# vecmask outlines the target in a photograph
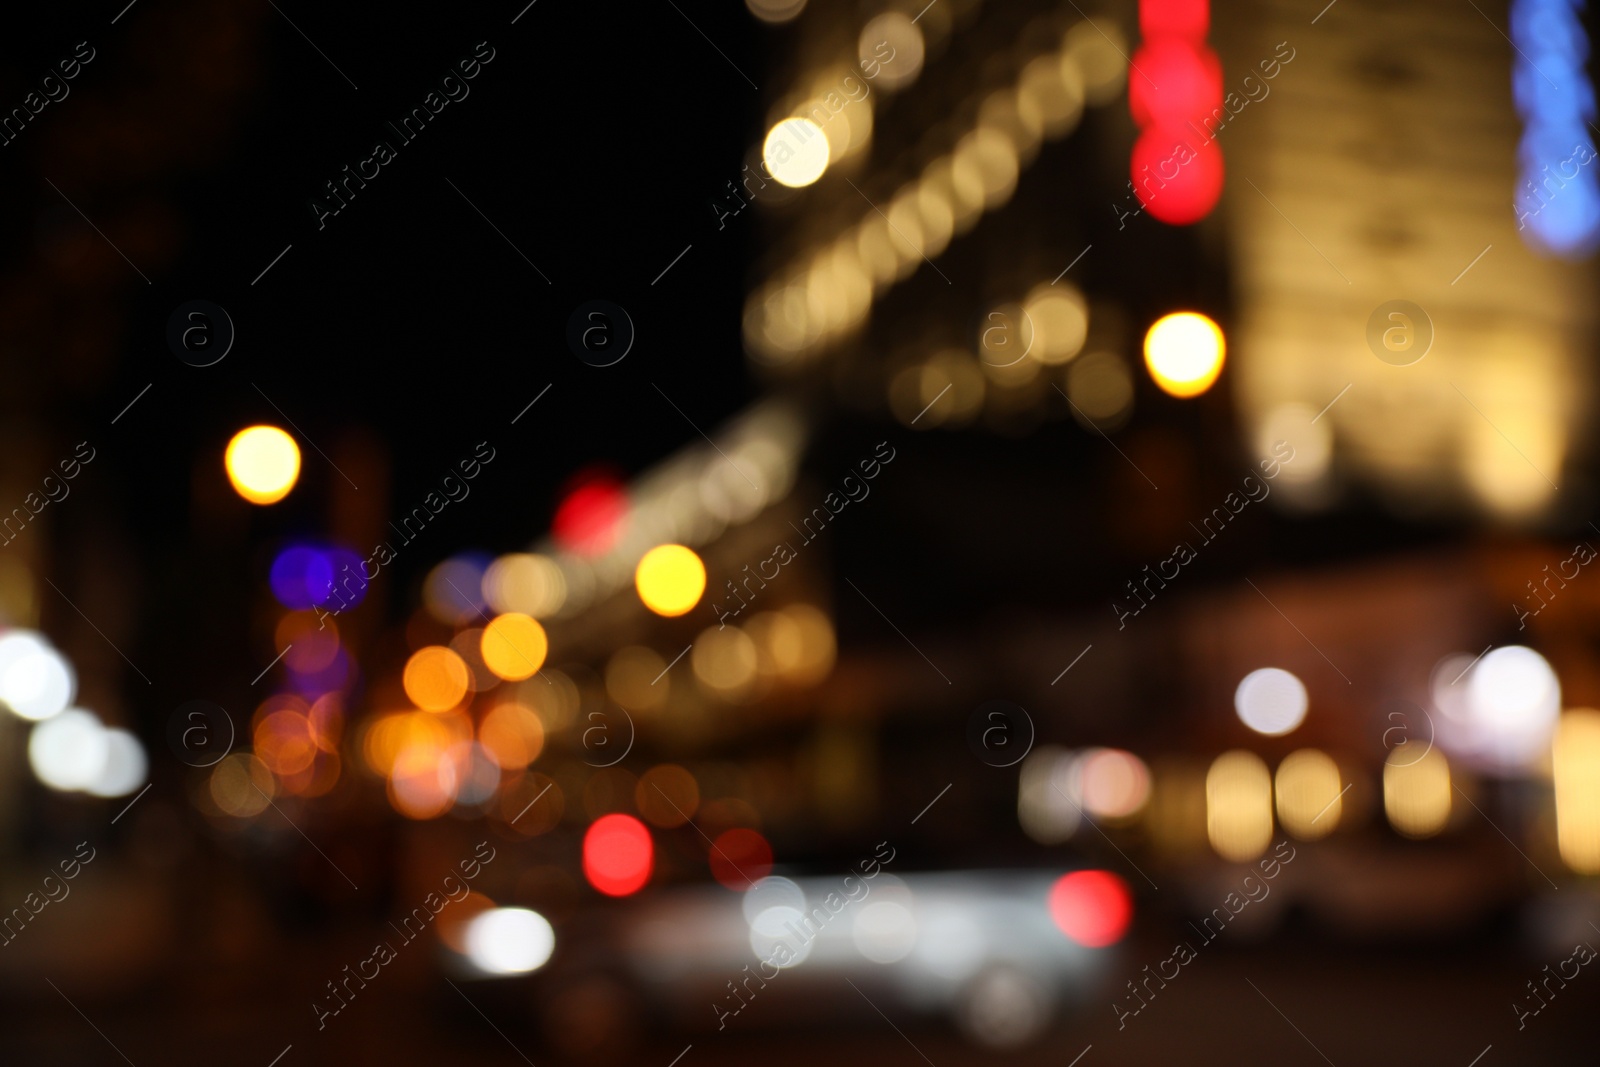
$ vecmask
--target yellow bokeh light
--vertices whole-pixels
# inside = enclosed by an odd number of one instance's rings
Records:
[[[762,157],[766,168],[775,180],[786,186],[798,188],[812,184],[824,173],[830,161],[830,151],[827,139],[820,127],[810,119],[801,117],[789,117],[773,126],[763,142]]]
[[[496,706],[485,716],[478,730],[479,741],[492,760],[503,769],[522,770],[536,759],[544,747],[545,733],[543,724],[533,711],[518,702],[506,702]]]
[[[611,699],[624,707],[634,710],[654,710],[665,703],[671,687],[667,661],[650,649],[639,646],[626,646],[613,653],[606,666],[604,679],[606,690]]]
[[[1567,712],[1561,718],[1555,734],[1552,755],[1558,848],[1562,859],[1574,871],[1585,874],[1600,873],[1600,711],[1581,709]]]
[[[211,799],[224,814],[240,818],[247,818],[264,810],[276,793],[273,775],[263,763],[251,754],[241,752],[231,754],[218,763],[211,773],[208,783]]]
[[[499,678],[512,681],[519,681],[533,676],[543,664],[548,650],[548,640],[542,625],[528,615],[512,612],[496,616],[483,631],[480,648],[485,665]]]
[[[1225,356],[1225,341],[1220,327],[1208,317],[1194,312],[1178,312],[1161,317],[1150,328],[1145,337],[1144,351],[1146,366],[1157,385],[1172,396],[1183,398],[1198,396],[1211,387],[1221,373]]]
[[[443,711],[455,707],[467,693],[469,686],[469,672],[465,663],[457,653],[443,646],[429,646],[414,653],[404,667],[402,682],[407,696],[420,708],[430,711]]]
[[[636,567],[635,584],[639,596],[647,608],[658,615],[673,617],[685,614],[699,602],[706,585],[706,570],[699,557],[690,549],[682,545],[668,544],[655,547],[645,554]]]
[[[1207,833],[1213,848],[1222,858],[1235,862],[1244,862],[1253,859],[1265,850],[1272,834],[1272,779],[1266,764],[1255,754],[1241,749],[1221,754],[1212,764],[1206,776]]]
[[[299,448],[289,434],[275,426],[257,425],[239,431],[230,441],[225,452],[225,468],[233,488],[247,501],[261,505],[272,504],[284,498],[296,484],[301,462]]]
[[[1384,768],[1383,777],[1384,806],[1391,825],[1403,835],[1414,838],[1433,836],[1444,828],[1451,811],[1451,782],[1448,762],[1441,752],[1429,748],[1421,758],[1414,758],[1408,753],[1409,746],[1397,746],[1390,754]]]
[[[635,791],[635,804],[642,816],[656,826],[669,829],[684,825],[694,814],[700,802],[699,786],[692,773],[680,766],[664,763],[650,769],[639,779]]]
[[[1337,764],[1327,755],[1315,749],[1302,749],[1292,753],[1283,760],[1277,769],[1275,787],[1278,817],[1288,831],[1301,840],[1314,840],[1327,835],[1338,825],[1342,810],[1341,777]]]
[[[704,630],[695,641],[690,657],[691,666],[697,678],[705,687],[722,696],[737,700],[743,697],[757,676],[758,653],[753,639],[739,627],[713,628]]]

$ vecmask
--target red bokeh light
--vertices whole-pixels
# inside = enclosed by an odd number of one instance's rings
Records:
[[[1199,136],[1209,136],[1230,118],[1227,111],[1218,112],[1223,102],[1222,74],[1220,62],[1214,52],[1203,44],[1169,37],[1146,41],[1132,56],[1128,86],[1129,107],[1135,122],[1142,128],[1153,126],[1185,127],[1192,122]],[[1210,128],[1204,121],[1211,118]]]
[[[552,522],[552,532],[557,542],[567,549],[588,556],[600,555],[612,547],[620,535],[628,509],[626,493],[621,482],[609,471],[591,470],[575,476],[557,509]]]
[[[1205,38],[1209,28],[1209,0],[1140,0],[1140,31],[1142,36],[1149,38],[1167,35],[1179,36],[1197,40]]]
[[[1095,870],[1081,870],[1064,875],[1053,884],[1049,896],[1048,907],[1053,920],[1066,936],[1085,947],[1096,948],[1109,946],[1122,938],[1130,925],[1132,914],[1132,895],[1123,880],[1110,872]]]
[[[583,845],[583,867],[586,878],[595,889],[609,896],[625,896],[636,892],[648,882],[653,869],[653,843],[648,830],[638,819],[622,814],[609,814],[595,821],[585,834]]]
[[[1131,160],[1131,175],[1136,195],[1154,217],[1171,225],[1187,225],[1198,221],[1212,210],[1220,198],[1224,176],[1222,154],[1213,142],[1203,142],[1191,133],[1152,126],[1143,132],[1134,147]]]
[[[773,854],[770,845],[761,834],[753,830],[738,828],[721,833],[715,840],[709,857],[712,874],[720,884],[730,889],[743,891],[756,881],[769,875],[772,869]]]

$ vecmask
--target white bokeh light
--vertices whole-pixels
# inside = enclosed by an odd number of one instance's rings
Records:
[[[135,735],[125,729],[116,728],[103,731],[107,748],[106,757],[100,772],[93,781],[84,788],[92,795],[105,798],[125,796],[142,786],[146,780],[148,764],[143,747]]]
[[[1267,736],[1280,736],[1291,732],[1303,722],[1309,704],[1305,687],[1295,675],[1279,668],[1261,668],[1245,676],[1236,689],[1234,701],[1238,717],[1250,729]]]
[[[780,876],[767,876],[754,881],[742,896],[741,907],[747,923],[753,924],[761,913],[772,907],[785,906],[799,912],[805,908],[806,898],[803,890],[793,880]]]
[[[0,701],[21,717],[35,721],[47,719],[59,713],[69,705],[75,693],[75,678],[73,670],[62,655],[36,634],[28,631],[12,631],[0,637]]]
[[[1532,758],[1548,744],[1560,710],[1560,684],[1551,666],[1538,652],[1522,646],[1509,646],[1490,651],[1477,662],[1464,681],[1466,689],[1465,711],[1480,740],[1482,752],[1505,764],[1517,764]]]
[[[83,790],[96,783],[105,771],[110,753],[107,731],[92,713],[79,709],[69,709],[34,726],[30,733],[28,745],[29,762],[40,781],[48,787],[61,791]]]
[[[910,909],[904,904],[895,900],[878,900],[867,904],[858,911],[853,924],[852,933],[856,947],[865,958],[874,962],[886,964],[896,962],[909,954],[916,944],[917,932],[915,919]]]
[[[780,968],[794,967],[804,962],[810,956],[818,932],[814,923],[808,924],[808,917],[798,908],[785,905],[775,905],[761,910],[750,923],[750,945],[757,958]],[[773,958],[778,945],[784,945],[791,954],[784,960]]]
[[[525,973],[536,970],[548,961],[555,947],[555,935],[550,923],[536,911],[519,908],[492,908],[475,916],[468,922],[465,934],[466,955],[475,966],[488,973],[504,975]]]

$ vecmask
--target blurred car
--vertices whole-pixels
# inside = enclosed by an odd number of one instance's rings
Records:
[[[532,993],[545,1034],[570,1054],[625,1046],[643,1027],[691,1032],[800,1024],[818,1018],[921,1016],[949,1018],[973,1043],[994,1049],[1029,1044],[1095,990],[1112,947],[1129,928],[1132,898],[1121,878],[1101,870],[1065,873],[995,870],[864,876],[764,877],[741,893],[716,886],[673,888],[588,909],[562,925],[548,963],[532,976]]]

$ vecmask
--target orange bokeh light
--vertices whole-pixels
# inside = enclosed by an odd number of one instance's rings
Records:
[[[469,689],[470,678],[467,666],[458,654],[445,646],[428,646],[414,653],[407,662],[403,672],[402,683],[407,696],[420,708],[431,711],[444,711],[452,708],[461,702]]]

